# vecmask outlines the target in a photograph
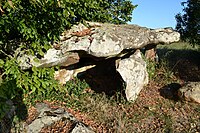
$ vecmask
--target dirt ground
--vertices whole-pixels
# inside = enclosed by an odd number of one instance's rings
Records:
[[[200,133],[200,105],[196,103],[189,103],[189,102],[180,100],[177,95],[177,91],[185,82],[192,81],[200,81],[200,63],[196,60],[191,60],[182,58],[176,61],[173,66],[174,76],[173,74],[172,81],[181,81],[168,84],[164,84],[166,83],[152,80],[140,93],[137,99],[134,103],[124,104],[119,104],[116,106],[112,106],[108,107],[108,111],[106,116],[113,120],[108,120],[102,123],[95,119],[93,112],[88,111],[78,111],[71,108],[67,108],[63,106],[66,110],[73,114],[76,118],[90,126],[96,132],[102,133],[111,132],[125,132],[129,133],[134,132],[153,132],[160,133],[183,132]],[[98,73],[94,71],[96,70],[92,70],[85,75],[86,80],[90,85],[94,87],[94,90],[100,88],[105,88],[102,90],[94,93],[100,93],[104,92],[106,95],[111,96],[113,91],[109,91],[104,89],[112,86],[111,81],[120,81],[119,78],[111,76],[109,78],[108,70],[104,70],[104,73]],[[43,129],[42,132],[68,132],[70,128],[70,124],[65,124],[62,122],[58,122],[53,125],[49,127]],[[27,120],[31,121],[34,117],[34,109],[33,107],[29,109],[29,114]],[[112,118],[115,117],[119,117],[120,113],[126,115],[122,117],[121,124],[119,124],[119,118]],[[160,70],[160,80],[163,80],[162,74],[162,70]],[[51,106],[55,106],[55,103],[48,102]],[[108,122],[114,122],[113,126],[109,126],[113,124],[107,123]],[[122,84],[114,84],[117,86]],[[103,86],[100,84],[104,84]],[[115,73],[115,71],[112,72]]]

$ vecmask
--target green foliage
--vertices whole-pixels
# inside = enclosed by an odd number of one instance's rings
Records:
[[[43,0],[39,1],[27,0],[16,0],[8,1],[4,0],[0,2],[1,11],[0,28],[1,32],[0,37],[0,48],[9,53],[10,47],[19,47],[20,44],[13,43],[13,40],[17,39],[17,41],[23,42],[23,48],[33,50],[33,53],[40,55],[43,55],[43,52],[49,48],[50,42],[54,41],[59,39],[59,36],[64,29],[69,28],[73,24],[84,20],[93,21],[113,23],[118,23],[116,24],[125,23],[131,20],[131,15],[134,8],[135,8],[129,0],[105,0],[70,0],[64,0],[60,1],[50,0],[45,1]]]
[[[157,82],[161,84],[169,84],[174,82],[178,80],[176,79],[173,71],[173,67],[172,69],[169,65],[169,63],[166,59],[162,59],[159,63],[159,65],[157,65],[156,70],[156,74],[154,78],[156,82]]]
[[[20,69],[16,60],[17,59],[11,58],[6,58],[5,63],[0,65],[1,68],[4,68],[3,76],[5,75],[3,82],[0,86],[0,104],[1,106],[0,111],[2,115],[5,111],[6,111],[4,107],[5,105],[6,107],[6,101],[11,100],[19,96],[20,95],[22,100],[23,98],[24,97],[20,94],[23,92],[24,96],[29,95],[32,93],[42,96],[50,93],[53,91],[62,91],[60,86],[57,81],[56,82],[53,78],[54,72],[54,68],[40,68],[32,67],[32,69],[27,71],[24,71]],[[4,63],[3,62],[3,60],[0,60],[0,62]],[[1,115],[0,119],[3,116]]]
[[[89,88],[89,86],[86,82],[82,81],[80,81],[80,80],[76,78],[75,80],[72,80],[67,83],[65,87],[67,91],[70,96],[79,97],[82,93],[83,95],[84,89]]]
[[[56,81],[53,80],[54,68],[38,68],[34,67],[30,70],[23,70],[19,67],[19,63],[14,54],[15,50],[19,48],[27,53],[32,54],[40,58],[42,57],[47,50],[51,47],[51,43],[59,39],[59,35],[66,29],[70,28],[72,25],[85,20],[90,21],[104,22],[120,24],[125,23],[131,20],[131,15],[133,10],[136,6],[132,5],[130,0],[57,0],[21,0],[0,0],[0,32],[1,30],[0,39],[0,83],[2,82],[0,89],[0,113],[5,112],[3,108],[7,100],[15,98],[19,93],[23,92],[23,96],[34,94],[40,96],[49,95],[55,91],[63,91]],[[70,94],[78,96],[82,89],[80,85],[73,86],[76,90],[70,89],[70,82],[67,87]]]
[[[193,44],[200,44],[200,9],[200,0],[187,0],[187,2],[182,2],[182,6],[184,6],[183,12],[185,13],[183,15],[180,13],[176,15],[176,18],[177,22],[176,29],[181,33],[183,41],[188,41]]]
[[[153,80],[156,74],[156,62],[155,61],[147,60],[146,59],[147,65],[147,70],[149,77],[150,80]]]
[[[50,91],[49,89],[45,91],[47,92],[46,93],[42,95],[38,95],[37,93],[32,93],[27,96],[25,100],[25,103],[30,104],[34,104],[36,100],[37,101],[41,102],[45,100],[61,102],[66,103],[66,106],[71,107],[78,109],[80,109],[81,105],[84,100],[82,100],[86,98],[91,94],[84,91],[89,88],[89,86],[84,80],[82,81],[79,79],[76,78],[67,82],[66,86],[60,87],[61,89],[58,91],[57,91],[54,89]],[[48,93],[49,92],[51,93]]]
[[[22,89],[24,93],[30,93],[37,92],[40,96],[40,94],[44,94],[46,91],[47,87],[50,87],[49,90],[53,90],[54,89],[58,91],[59,89],[58,83],[57,82],[53,80],[54,70],[54,68],[40,68],[32,67],[32,69],[28,71],[25,71],[21,70],[18,66],[18,62],[17,64],[16,59],[11,59],[7,58],[5,63],[3,67],[5,72],[3,74],[7,75],[5,76],[7,77],[3,80],[6,82],[7,81],[11,81],[11,80],[16,82],[16,87],[20,88]],[[13,88],[12,86],[11,88]]]
[[[170,68],[169,64],[165,56],[163,60],[162,58],[159,62],[152,61],[150,60],[146,60],[147,64],[147,70],[149,77],[150,81],[155,81],[161,84],[168,84],[174,81],[175,80],[176,80],[174,76],[173,69],[174,68]],[[171,53],[166,53],[169,54]]]

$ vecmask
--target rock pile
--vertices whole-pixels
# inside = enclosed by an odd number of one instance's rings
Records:
[[[35,107],[37,113],[35,119],[29,122],[23,122],[17,123],[12,129],[12,125],[13,117],[15,113],[15,108],[12,104],[12,102],[9,102],[9,105],[11,108],[5,116],[4,119],[0,121],[0,132],[5,133],[15,132],[24,133],[36,133],[49,132],[53,132],[53,131],[46,129],[49,125],[50,127],[57,122],[61,121],[67,125],[67,129],[63,127],[60,127],[60,132],[66,132],[66,131],[70,133],[94,133],[94,131],[92,131],[92,129],[85,124],[77,120],[72,114],[68,113],[65,109],[61,108],[57,108],[55,109],[51,108],[45,103],[37,103]]]

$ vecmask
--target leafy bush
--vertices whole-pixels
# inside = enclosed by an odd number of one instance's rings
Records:
[[[51,47],[51,43],[59,39],[59,35],[66,29],[70,28],[70,26],[77,23],[85,20],[92,21],[114,23],[118,24],[125,23],[131,20],[131,16],[133,9],[137,6],[133,6],[129,0],[63,0],[59,1],[51,0],[41,0],[37,1],[31,0],[2,0],[0,3],[0,32],[1,30],[0,39],[0,75],[2,83],[0,87],[0,113],[2,114],[4,105],[6,100],[12,99],[22,92],[24,96],[29,95],[33,93],[39,95],[45,95],[50,93],[53,91],[61,91],[60,87],[57,82],[53,80],[54,68],[38,68],[34,67],[30,70],[23,70],[19,67],[19,63],[16,58],[14,54],[16,49],[19,48],[27,53],[32,54],[38,57],[42,57],[47,50]],[[72,91],[73,93],[78,91]],[[0,118],[3,116],[1,114]]]
[[[6,101],[14,99],[19,96],[22,97],[19,99],[23,99],[23,97],[22,93],[23,93],[25,97],[33,93],[42,96],[50,93],[53,91],[63,91],[58,83],[58,82],[53,79],[54,72],[54,68],[40,68],[32,67],[32,69],[27,71],[24,71],[20,69],[16,61],[16,59],[12,58],[13,59],[7,58],[6,59],[5,63],[3,63],[3,60],[0,60],[1,64],[0,63],[0,68],[4,68],[4,72],[2,74],[3,78],[5,75],[3,82],[0,86],[0,113],[0,120],[6,110],[5,109],[7,108]]]

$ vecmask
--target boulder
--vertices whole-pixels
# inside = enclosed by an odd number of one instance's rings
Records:
[[[44,67],[61,66],[69,66],[78,63],[80,58],[79,57],[78,53],[74,52],[68,52],[64,54],[63,54],[61,50],[51,49],[49,49],[46,53],[42,59],[38,59],[38,58],[31,55],[27,55],[22,52],[21,52],[17,58],[18,62],[20,62],[20,67],[23,69],[28,69],[32,67],[33,66],[40,67]]]
[[[145,47],[145,58],[151,61],[158,61],[158,56],[156,50],[156,45],[152,44],[153,45],[149,45]]]
[[[55,78],[59,80],[61,84],[65,84],[65,82],[71,79],[78,74],[78,73],[93,67],[89,67],[82,66],[77,69],[77,65],[80,59],[86,57],[92,58],[99,62],[103,60],[111,58],[115,58],[119,59],[118,62],[117,70],[126,84],[126,96],[128,100],[134,100],[137,96],[141,89],[148,81],[145,62],[142,59],[140,52],[134,53],[137,49],[142,49],[151,45],[152,48],[155,48],[157,44],[168,44],[179,41],[180,37],[179,33],[170,28],[155,29],[151,29],[143,27],[136,25],[130,25],[126,24],[122,25],[117,25],[104,23],[86,22],[86,25],[82,24],[74,25],[71,29],[64,31],[60,37],[60,41],[53,44],[53,48],[49,49],[42,59],[38,59],[35,57],[22,54],[18,54],[18,59],[21,63],[21,69],[27,69],[33,66],[39,67],[64,66],[66,70],[64,70],[55,73]]]
[[[188,82],[187,84],[182,87],[178,90],[178,94],[180,98],[185,100],[188,101],[199,103],[200,103],[200,82]]]
[[[134,101],[137,97],[139,93],[143,87],[144,85],[148,84],[148,74],[146,68],[146,63],[142,58],[141,53],[138,49],[135,53],[128,58],[123,59],[118,62],[117,67],[117,71],[119,72],[126,84],[126,88],[125,92],[127,100],[130,101]]]
[[[73,123],[72,126],[69,127],[70,133],[94,133],[94,131],[92,131],[92,129],[83,123],[79,121],[71,114],[66,111],[62,108],[58,108],[54,109],[50,108],[47,104],[43,103],[37,103],[36,106],[36,110],[37,108],[38,115],[36,119],[32,121],[33,122],[27,125],[28,124],[26,124],[24,132],[31,133],[38,133],[45,128],[46,128],[49,126],[50,126],[59,121],[64,121],[67,123]]]
[[[125,49],[139,49],[144,47],[150,44],[170,44],[170,43],[179,41],[180,37],[179,33],[174,31],[170,28],[156,29],[150,29],[145,27],[141,27],[137,25],[129,25],[125,24],[125,25],[103,24],[88,22],[88,26],[84,26],[83,24],[79,24],[79,25],[72,28],[74,30],[65,31],[68,33],[61,36],[62,40],[63,41],[59,42],[61,48],[63,52],[64,53],[70,51],[78,50],[82,50],[85,51],[90,54],[97,57],[106,57],[115,55],[119,54]],[[89,30],[91,32],[85,32]],[[82,35],[84,36],[79,36]]]
[[[48,104],[44,103],[38,103],[35,105],[36,113],[34,119],[28,122],[29,121],[22,121],[20,122],[14,121],[14,115],[16,115],[16,107],[13,103],[13,102],[9,100],[5,103],[9,106],[9,110],[8,111],[3,118],[3,119],[0,120],[0,133],[20,132],[25,133],[34,133],[47,132],[55,132],[51,130],[51,131],[49,129],[53,128],[53,125],[58,122],[61,121],[65,123],[70,126],[67,127],[69,131],[69,133],[94,133],[94,131],[87,125],[75,118],[72,114],[68,112],[63,108],[59,107],[55,108],[51,108]]]
[[[54,74],[54,78],[59,81],[59,82],[61,85],[65,85],[67,81],[69,81],[75,77],[79,74],[86,71],[87,70],[92,68],[96,66],[94,65],[88,65],[90,66],[86,66],[78,68],[71,70],[65,69],[61,69],[55,72]]]
[[[141,53],[138,49],[135,53],[128,58],[120,60],[117,66],[117,71],[119,72],[126,84],[126,88],[125,92],[127,100],[130,101],[134,101],[137,97],[139,93],[143,87],[144,85],[148,84],[148,74],[146,68],[146,63],[142,58]]]

